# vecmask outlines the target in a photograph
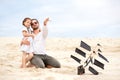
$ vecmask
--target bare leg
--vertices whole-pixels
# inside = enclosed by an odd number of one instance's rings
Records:
[[[26,63],[32,59],[33,57],[33,53],[28,53],[28,57],[26,59]]]
[[[26,68],[26,59],[27,53],[23,52],[22,59],[22,63],[21,68]]]

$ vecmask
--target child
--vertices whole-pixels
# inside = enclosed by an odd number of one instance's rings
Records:
[[[31,19],[29,18],[25,18],[23,21],[23,25],[25,26],[23,30],[22,31],[23,37],[24,35],[23,40],[25,40],[29,41],[29,44],[27,45],[23,44],[23,41],[21,41],[21,51],[23,52],[22,59],[22,63],[21,68],[26,68],[26,66],[27,62],[31,60],[33,56],[32,42],[32,38],[35,36],[32,34],[32,31],[30,27],[31,25]]]

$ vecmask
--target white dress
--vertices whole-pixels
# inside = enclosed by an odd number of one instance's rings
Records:
[[[33,47],[32,43],[33,41],[32,37],[23,37],[23,40],[27,39],[30,43],[30,45],[28,45],[22,44],[20,48],[20,50],[25,52],[28,53],[33,53]],[[27,28],[23,28],[22,31],[24,30],[28,32]],[[30,32],[29,31],[29,33],[30,33]]]

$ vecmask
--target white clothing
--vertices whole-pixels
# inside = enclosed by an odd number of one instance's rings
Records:
[[[37,34],[34,38],[33,41],[33,48],[34,54],[46,54],[45,47],[45,40],[47,36],[48,32],[47,26],[43,26],[43,27],[42,31]]]
[[[27,39],[30,43],[30,45],[28,45],[22,44],[21,49],[20,47],[21,51],[23,51],[27,53],[33,53],[33,49],[32,42],[33,41],[32,37],[23,37],[23,40]],[[24,30],[27,31],[27,33],[31,33],[30,27],[29,29],[28,29],[24,27],[22,31]],[[28,32],[28,31],[29,31],[30,32]]]

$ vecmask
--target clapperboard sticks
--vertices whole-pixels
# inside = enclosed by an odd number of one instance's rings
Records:
[[[108,58],[106,58],[101,54],[100,53],[102,52],[100,48],[101,46],[102,45],[98,44],[97,45],[90,55],[86,60],[82,66],[79,66],[83,68],[82,71],[87,65],[88,67],[88,65],[90,62],[98,67],[102,69],[104,69],[104,64],[99,61],[93,57],[95,56],[93,55],[97,55],[101,58],[107,62],[110,62],[106,59]],[[85,42],[81,41],[80,46],[81,47],[85,49],[86,50],[91,51],[91,47],[87,44]],[[77,49],[76,47],[75,52],[84,57],[86,57],[86,53],[81,50],[78,48]],[[88,70],[95,75],[98,75],[99,74],[98,71],[96,71],[93,67],[89,66]],[[78,62],[79,63],[82,61],[78,58],[72,55],[71,54],[71,58]]]

